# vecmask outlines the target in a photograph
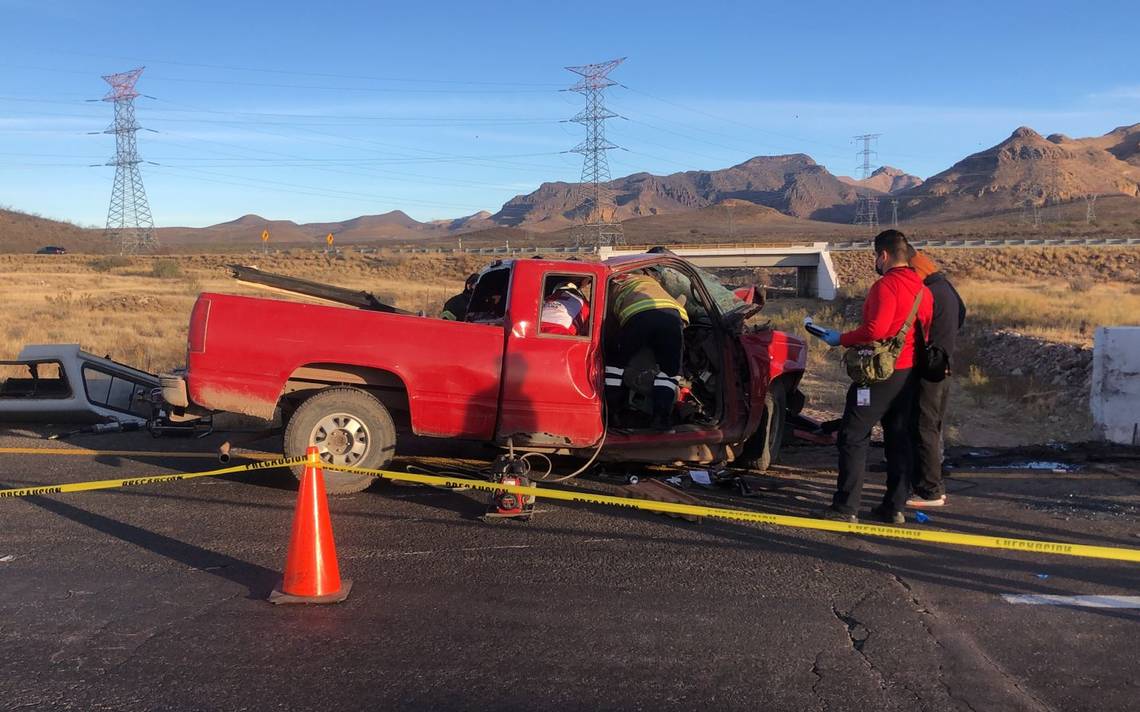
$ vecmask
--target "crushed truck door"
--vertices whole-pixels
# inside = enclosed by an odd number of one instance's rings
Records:
[[[601,357],[599,347],[604,300],[598,292],[600,280],[596,271],[584,265],[582,270],[566,269],[565,263],[554,264],[541,260],[515,261],[508,318],[497,437],[500,442],[512,441],[515,445],[572,448],[596,446],[603,432],[600,384]],[[556,285],[573,282],[585,297],[588,315],[576,328],[580,334],[551,333],[562,329],[543,329],[542,310],[544,300]]]

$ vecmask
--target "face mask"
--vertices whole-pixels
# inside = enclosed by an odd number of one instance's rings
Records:
[[[882,268],[882,262],[880,257],[877,253],[875,261],[875,270],[878,275],[883,276],[884,272]]]

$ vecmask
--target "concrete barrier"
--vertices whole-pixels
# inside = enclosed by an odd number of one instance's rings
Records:
[[[1095,332],[1092,381],[1090,402],[1094,423],[1101,437],[1110,442],[1131,445],[1140,445],[1140,326],[1099,327]]]

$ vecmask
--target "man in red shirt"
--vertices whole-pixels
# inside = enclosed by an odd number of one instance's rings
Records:
[[[914,462],[915,419],[913,414],[917,387],[915,340],[916,329],[913,324],[906,334],[903,348],[896,361],[894,373],[886,380],[868,385],[852,384],[848,391],[838,442],[839,457],[837,490],[829,507],[819,514],[824,518],[852,522],[857,519],[872,429],[877,421],[882,423],[887,462],[887,491],[881,503],[871,510],[875,520],[902,525]],[[894,229],[881,232],[874,240],[875,268],[880,277],[869,291],[863,306],[862,321],[858,328],[841,334],[828,329],[820,337],[830,345],[848,347],[894,337],[900,331],[918,298],[919,302],[916,318],[924,333],[929,333],[933,310],[933,298],[916,271],[908,265],[910,247],[903,233]]]

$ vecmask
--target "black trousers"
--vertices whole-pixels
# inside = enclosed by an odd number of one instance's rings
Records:
[[[934,499],[945,493],[942,475],[942,465],[943,445],[942,436],[949,392],[949,378],[934,382],[919,378],[917,387],[916,414],[917,430],[916,457],[912,487],[914,493],[924,498]]]
[[[868,405],[859,405],[857,399],[859,386],[852,384],[848,391],[841,427],[838,436],[839,470],[837,490],[833,498],[833,508],[846,513],[856,513],[860,506],[862,488],[866,472],[867,458],[872,430],[876,422],[882,422],[887,463],[887,490],[882,503],[883,508],[892,511],[903,511],[908,496],[914,461],[914,403],[917,387],[917,375],[911,369],[897,371],[885,381],[868,386],[870,397]]]
[[[633,315],[621,328],[618,339],[618,359],[617,368],[607,368],[607,385],[619,378],[635,354],[645,347],[649,347],[660,370],[654,381],[653,396],[653,417],[661,424],[671,415],[678,392],[677,378],[680,373],[682,363],[684,322],[676,311],[671,309],[655,309]]]

